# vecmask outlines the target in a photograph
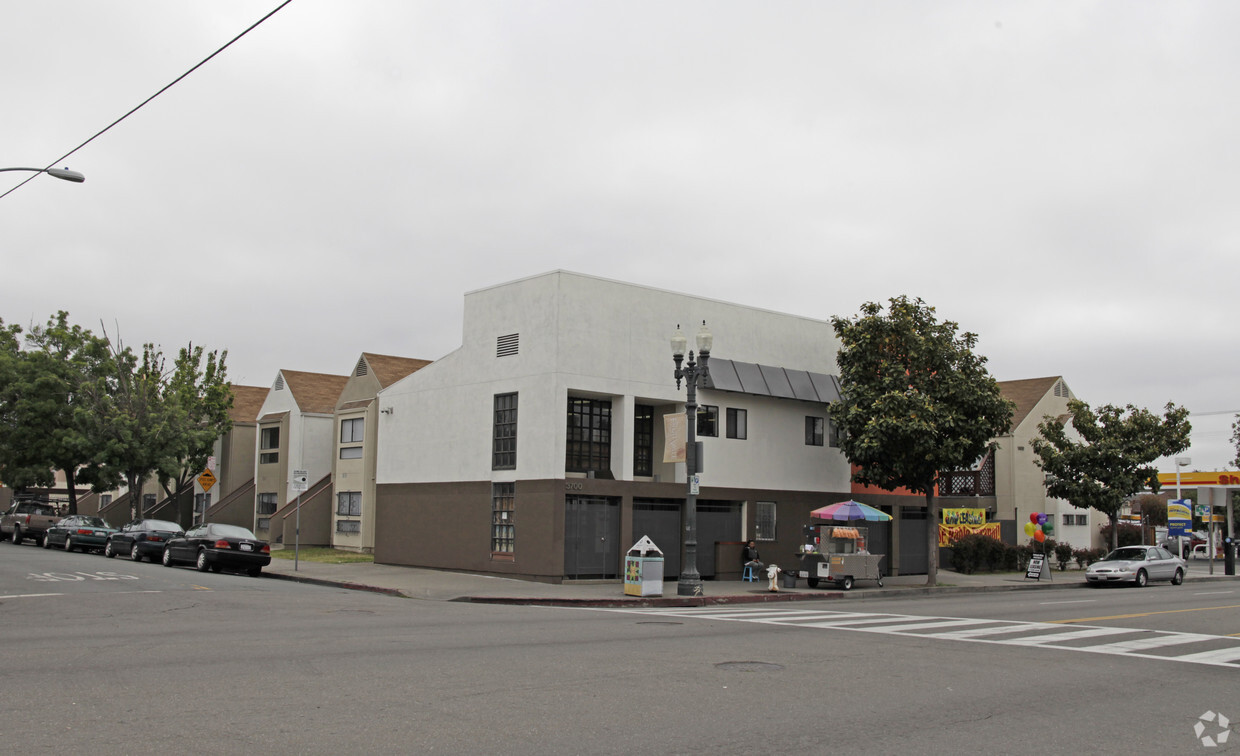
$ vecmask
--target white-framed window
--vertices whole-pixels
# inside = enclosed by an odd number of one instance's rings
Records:
[[[756,503],[755,516],[755,540],[762,541],[776,541],[776,502],[770,501],[760,501]]]

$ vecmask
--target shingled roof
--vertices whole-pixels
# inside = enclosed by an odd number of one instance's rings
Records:
[[[431,364],[430,360],[418,359],[368,353],[362,353],[372,373],[380,383],[381,388],[385,388],[424,367]]]
[[[1026,418],[1040,400],[1055,387],[1056,383],[1063,379],[1060,375],[1040,378],[998,382],[1003,397],[1014,402],[1016,406],[1011,426],[1014,431]]]
[[[269,391],[269,388],[251,386],[229,385],[234,397],[233,405],[229,412],[230,417],[234,423],[254,423]]]
[[[298,407],[303,413],[333,414],[341,392],[349,379],[345,376],[285,370],[280,370],[287,388],[291,391]]]

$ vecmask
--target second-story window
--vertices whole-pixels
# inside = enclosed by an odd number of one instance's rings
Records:
[[[364,433],[364,418],[341,419],[340,450],[339,455],[340,459],[360,459],[364,455],[362,445]]]
[[[824,446],[825,419],[823,417],[805,416],[805,444],[813,446]]]
[[[507,393],[494,395],[493,436],[493,469],[512,469],[516,468],[518,393]]]
[[[611,401],[568,397],[566,451],[566,471],[573,472],[608,471],[610,466]]]
[[[260,464],[278,463],[279,459],[278,451],[280,444],[280,427],[270,427],[262,428],[260,436],[260,451],[259,460]]]
[[[698,407],[697,416],[697,425],[696,432],[698,436],[709,437],[718,437],[718,424],[719,410],[718,406],[710,405],[702,405]]]
[[[727,408],[726,413],[726,437],[732,439],[747,439],[747,409]]]

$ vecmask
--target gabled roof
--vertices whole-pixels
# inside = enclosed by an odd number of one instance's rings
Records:
[[[376,378],[380,384],[381,388],[385,388],[424,367],[431,364],[431,360],[426,360],[368,353],[363,353],[366,362],[369,366],[371,372]]]
[[[304,413],[333,414],[341,392],[349,379],[345,376],[285,370],[280,370],[287,388],[291,392],[299,409]]]
[[[235,385],[229,385],[234,397],[233,405],[229,412],[230,417],[234,423],[254,423],[269,391],[269,388],[262,387]]]
[[[1062,376],[1051,376],[1049,377],[997,382],[1003,397],[1015,403],[1016,407],[1013,417],[1011,427],[1014,431],[1026,418],[1040,400],[1057,387],[1057,383],[1062,381]],[[1064,397],[1068,395],[1066,384],[1062,388]]]

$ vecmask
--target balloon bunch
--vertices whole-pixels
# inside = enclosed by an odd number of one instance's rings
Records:
[[[1024,525],[1024,530],[1027,535],[1033,538],[1036,542],[1041,543],[1046,540],[1047,534],[1052,528],[1049,517],[1046,513],[1033,513],[1029,515],[1030,521]]]

